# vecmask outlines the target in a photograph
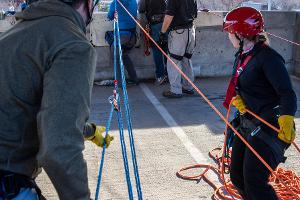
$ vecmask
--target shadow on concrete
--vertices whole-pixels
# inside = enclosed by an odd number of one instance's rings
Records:
[[[180,127],[184,128],[204,125],[214,134],[223,134],[225,124],[221,119],[200,96],[196,95],[192,96],[186,96],[180,99],[170,99],[164,98],[161,94],[163,91],[168,89],[168,85],[156,86],[151,83],[145,83],[146,85],[160,102],[165,107]],[[133,126],[134,129],[149,129],[170,128],[146,96],[143,91],[139,86],[132,86],[128,88],[129,100],[131,110]],[[229,77],[223,77],[221,78],[202,78],[196,80],[196,84],[200,89],[208,98],[221,112],[225,117],[226,111],[222,105],[227,87]],[[95,86],[93,91],[91,115],[90,121],[96,122],[98,124],[105,124],[109,114],[110,105],[107,99],[112,93],[113,87],[105,87]],[[300,95],[300,80],[292,78],[297,97]],[[114,115],[112,126],[112,130],[117,130],[116,115]],[[300,117],[300,112],[297,110],[296,117]]]

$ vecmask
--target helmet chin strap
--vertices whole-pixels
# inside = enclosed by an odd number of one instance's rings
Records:
[[[95,8],[99,1],[100,0],[96,0],[95,4],[94,2],[93,5],[93,6],[91,10],[89,9],[89,5],[88,1],[86,1],[87,15],[86,27],[87,26],[91,23],[91,22],[93,18],[93,12]]]
[[[235,37],[239,40],[239,53],[241,54],[243,51],[244,44],[244,40],[241,39],[237,34],[238,33],[235,33]]]

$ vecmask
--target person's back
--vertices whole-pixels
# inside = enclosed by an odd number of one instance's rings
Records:
[[[0,170],[8,171],[24,175],[33,178],[37,176],[40,166],[44,168],[54,185],[61,199],[89,199],[86,164],[81,153],[84,148],[83,129],[89,114],[89,104],[95,64],[95,51],[85,36],[85,23],[80,15],[71,7],[60,1],[49,0],[35,3],[21,13],[16,16],[22,21],[0,36],[0,91]]]
[[[195,0],[168,0],[171,2],[169,2],[166,10],[166,14],[173,16],[174,16],[174,18],[171,25],[170,26],[171,29],[188,24],[192,24],[194,19],[197,17],[197,1]]]
[[[118,12],[119,26],[121,30],[125,30],[132,29],[136,27],[136,23],[134,21],[125,10],[117,1],[116,4],[117,6],[116,11]],[[130,13],[132,16],[136,18],[137,14],[137,4],[136,0],[120,0],[120,1]],[[115,6],[115,1],[117,0],[114,0],[111,4],[108,15],[108,17],[111,21],[112,20],[114,16]]]

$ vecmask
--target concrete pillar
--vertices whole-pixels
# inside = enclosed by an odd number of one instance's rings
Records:
[[[294,59],[294,67],[295,71],[294,71],[296,76],[300,77],[300,46],[298,46],[294,45],[293,51],[295,52],[293,53]],[[296,22],[295,27],[296,30],[295,35],[295,41],[298,43],[300,43],[300,12],[297,12]]]

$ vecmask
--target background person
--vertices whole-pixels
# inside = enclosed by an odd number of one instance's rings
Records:
[[[162,26],[162,23],[164,19],[166,7],[166,1],[164,0],[140,0],[139,3],[139,13],[145,13],[145,14],[147,18],[148,24],[150,24],[150,34],[153,39],[157,42],[159,42],[159,34],[161,30]],[[164,62],[164,58],[162,53],[161,52],[156,46],[157,45],[152,44],[152,51],[156,69],[155,74],[156,72],[156,85],[160,85],[167,81],[167,74]]]
[[[191,59],[194,51],[195,45],[195,27],[193,23],[194,20],[197,16],[197,0],[168,0],[163,25],[161,30],[160,39],[160,43],[164,43],[168,29],[170,29],[168,36],[168,48],[169,54],[173,62],[175,62],[182,71],[194,82],[194,73]],[[177,71],[168,59],[167,66],[168,76],[170,84],[170,90],[162,92],[164,97],[171,98],[178,98],[182,97],[182,93],[190,94],[190,95],[194,94],[192,86],[184,79],[182,79],[181,74]]]
[[[108,14],[108,18],[109,20],[113,20],[115,15],[115,11],[117,12],[119,25],[120,35],[120,39],[122,50],[122,57],[124,65],[129,77],[128,76],[127,82],[130,84],[139,84],[139,82],[134,65],[129,55],[130,51],[134,48],[137,39],[136,34],[136,24],[124,9],[118,2],[116,2],[117,7],[115,9],[115,1],[117,1],[118,0],[115,0],[111,2]],[[137,4],[136,0],[120,0],[120,1],[136,19],[137,15]],[[121,76],[119,59],[118,58],[117,60],[117,79],[119,83],[120,88],[121,86]],[[119,53],[117,49],[117,54],[120,54]]]

